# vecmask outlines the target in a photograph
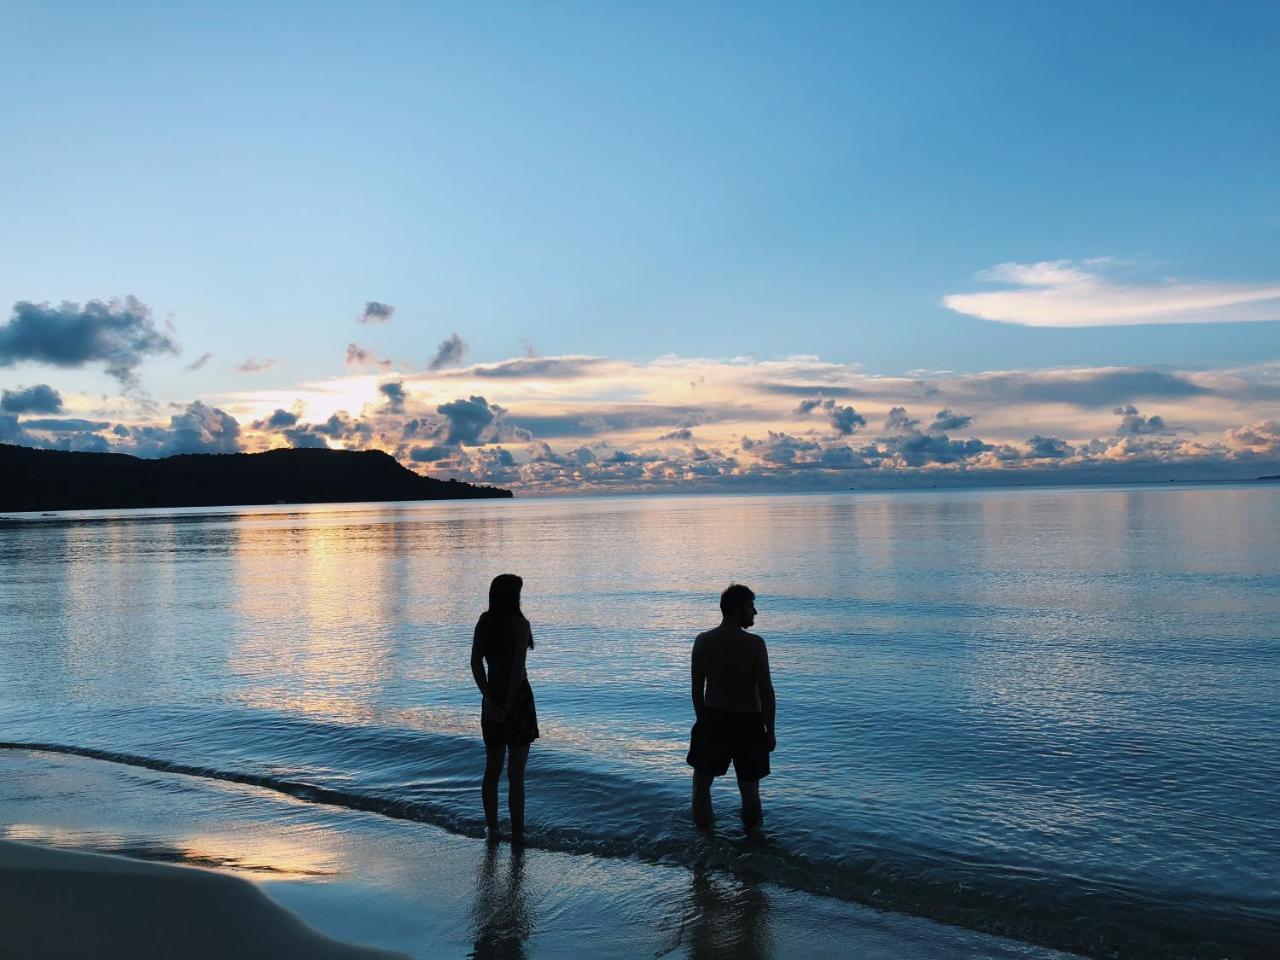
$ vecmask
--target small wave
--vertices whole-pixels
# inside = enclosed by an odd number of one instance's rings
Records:
[[[562,852],[724,870],[756,882],[765,882],[1095,957],[1238,958],[1272,957],[1280,935],[1280,920],[1271,904],[1219,903],[1198,895],[1192,902],[1176,891],[1158,891],[973,862],[938,853],[866,847],[823,856],[795,851],[776,838],[753,840],[698,836],[671,808],[671,798],[637,797],[637,784],[606,783],[596,789],[596,803],[625,802],[635,809],[665,809],[662,820],[635,821],[626,829],[603,833],[555,822],[531,830],[526,842],[535,847]],[[483,837],[484,821],[442,801],[397,796],[393,789],[349,789],[280,775],[206,765],[64,743],[25,741],[0,743],[0,748],[72,755],[116,764],[262,788],[305,801],[424,823],[464,836]],[[600,780],[600,775],[551,766],[539,775],[555,780]]]

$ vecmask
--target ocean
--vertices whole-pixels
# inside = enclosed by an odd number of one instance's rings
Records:
[[[571,861],[680,872],[706,869],[708,844],[688,824],[689,648],[694,635],[718,622],[717,593],[732,581],[753,587],[778,695],[778,748],[763,788],[767,838],[751,843],[737,836],[733,777],[718,782],[713,875],[820,902],[1097,957],[1261,957],[1275,954],[1280,933],[1280,485],[893,491],[781,496],[631,497],[100,512],[0,519],[0,751],[133,773],[129,802],[170,823],[175,784],[189,780],[203,790],[254,791],[325,809],[398,822],[397,830],[439,830],[463,842],[481,835],[479,705],[468,664],[472,629],[495,573],[519,573],[536,644],[528,660],[543,737],[532,748],[528,774],[529,848]],[[32,836],[31,809],[50,799],[11,784],[0,795],[0,836]],[[56,803],[90,821],[95,795],[69,789]],[[523,919],[530,952],[555,917]],[[844,914],[827,912],[825,943],[839,944]],[[743,953],[787,955],[778,939]]]

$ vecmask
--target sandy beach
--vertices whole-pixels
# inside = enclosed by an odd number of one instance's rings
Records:
[[[404,955],[346,944],[319,934],[243,879],[207,870],[0,840],[0,958],[63,960],[180,956],[188,958],[308,958],[312,960],[388,960]]]

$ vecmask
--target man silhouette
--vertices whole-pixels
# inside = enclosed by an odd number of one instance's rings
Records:
[[[692,696],[696,719],[691,734],[687,762],[693,769],[693,816],[696,827],[707,830],[713,822],[711,787],[714,777],[726,774],[732,762],[742,799],[741,819],[748,833],[763,821],[758,781],[770,773],[769,755],[775,748],[775,695],[771,680],[766,646],[762,638],[745,630],[753,625],[756,614],[754,593],[744,585],[732,584],[720,595],[721,625],[696,637],[692,652]]]

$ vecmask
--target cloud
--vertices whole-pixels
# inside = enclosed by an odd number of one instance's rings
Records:
[[[947,295],[942,304],[954,311],[992,321],[1043,327],[1077,327],[1166,323],[1194,323],[1280,320],[1280,283],[1188,283],[1171,280],[1144,283],[1113,280],[1103,274],[1112,263],[1104,259],[1083,261],[1060,260],[1031,263],[1003,262],[979,274],[977,279],[1008,285],[1014,289]]]
[[[47,384],[38,384],[30,387],[19,388],[15,390],[4,389],[0,394],[0,409],[14,414],[37,413],[57,413],[63,409],[63,399],[59,392]]]
[[[851,406],[837,406],[835,399],[819,397],[802,399],[792,413],[798,416],[806,416],[816,410],[825,413],[832,428],[841,435],[849,435],[855,432],[858,428],[866,425],[866,419]]]
[[[971,415],[960,414],[948,408],[944,408],[936,414],[934,420],[928,429],[930,433],[947,432],[962,429],[969,426],[975,418]]]
[[[17,416],[13,414],[0,413],[0,443],[28,446],[41,446],[22,426]]]
[[[1147,417],[1142,416],[1134,405],[1130,404],[1114,408],[1113,413],[1122,416],[1122,421],[1116,431],[1118,436],[1137,436],[1151,434],[1167,434],[1172,432],[1168,427],[1162,417],[1158,415]]]
[[[392,381],[380,384],[378,389],[386,398],[386,406],[389,413],[401,413],[405,410],[405,406],[408,394],[402,381]]]
[[[282,408],[277,408],[271,415],[251,424],[254,429],[270,431],[278,431],[296,425],[299,419],[299,414]]]
[[[866,420],[851,406],[833,406],[830,412],[829,422],[836,432],[842,435],[851,435],[860,427],[866,425]]]
[[[1227,430],[1225,434],[1228,446],[1234,450],[1258,455],[1280,455],[1280,420],[1271,419]]]
[[[83,305],[67,302],[58,307],[21,301],[14,305],[11,317],[0,329],[0,366],[9,366],[26,361],[62,367],[77,368],[100,363],[108,374],[127,387],[137,386],[136,369],[147,357],[180,352],[176,342],[155,327],[149,307],[130,295],[122,301],[90,301]]]
[[[1070,457],[1074,452],[1072,447],[1060,438],[1035,435],[1028,440],[1026,458],[1031,459],[1044,459],[1055,460]]]
[[[58,433],[81,432],[95,432],[105,430],[111,426],[110,422],[94,421],[76,418],[39,418],[22,420],[23,427],[29,430],[35,430]]]
[[[416,446],[411,448],[409,454],[412,461],[422,463],[432,463],[447,460],[456,456],[459,448],[451,446],[432,445],[430,446]]]
[[[953,464],[967,460],[991,449],[991,445],[978,439],[954,440],[944,435],[913,432],[887,438],[881,441],[888,456],[894,458],[898,466],[921,467],[934,464]]]
[[[180,454],[207,453],[232,453],[240,451],[240,426],[235,418],[222,410],[195,400],[179,413],[172,415],[168,427],[154,426],[126,427],[125,432],[127,439],[123,447],[141,457],[161,457]]]
[[[920,420],[909,417],[905,408],[901,406],[894,406],[889,411],[884,426],[885,433],[908,432],[917,432]]]
[[[354,342],[350,342],[347,347],[345,363],[349,367],[373,366],[386,369],[392,367],[392,361],[388,359],[380,359],[371,351]]]
[[[527,378],[554,379],[569,379],[584,376],[592,372],[592,368],[605,362],[603,358],[582,356],[545,357],[527,356],[492,364],[473,366],[457,373],[461,375],[489,378],[514,379]],[[442,350],[456,338],[456,334],[440,346]],[[462,349],[467,348],[459,339]]]
[[[265,358],[260,360],[251,356],[240,363],[236,365],[235,369],[239,372],[248,374],[260,372],[267,370],[282,363],[284,358]]]
[[[688,441],[693,439],[693,432],[688,428],[680,428],[661,435],[657,439],[660,441]]]
[[[184,368],[189,371],[195,371],[201,369],[213,356],[212,352],[206,351],[199,357],[193,361],[185,365]]]
[[[460,399],[437,406],[437,411],[444,419],[442,431],[444,444],[452,446],[460,445],[475,446],[503,439],[529,440],[530,435],[528,431],[507,423],[507,410],[499,405],[489,403],[483,396],[473,396],[468,399]]]
[[[1086,408],[1111,407],[1138,399],[1179,399],[1210,395],[1216,391],[1192,380],[1188,375],[1145,368],[1103,368],[1099,369],[1035,372],[990,373],[977,374],[944,382],[940,392],[972,400],[996,400],[1008,403],[1064,403]]]
[[[363,309],[356,321],[361,324],[380,323],[389,321],[395,313],[395,306],[376,301],[366,301]]]
[[[455,331],[439,345],[434,356],[429,362],[428,366],[431,371],[437,371],[445,368],[459,365],[467,352],[468,346]]]

